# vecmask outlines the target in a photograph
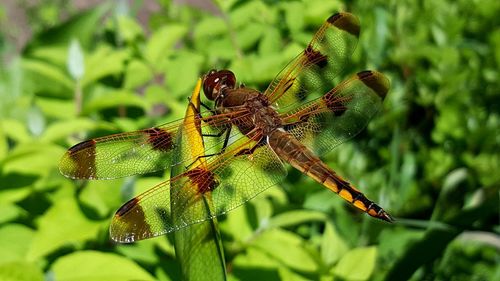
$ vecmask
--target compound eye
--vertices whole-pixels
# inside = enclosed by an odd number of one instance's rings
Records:
[[[206,97],[210,100],[216,99],[219,94],[221,89],[226,87],[230,88],[234,88],[236,83],[236,79],[234,74],[228,70],[222,70],[218,71],[212,70],[204,77],[203,84],[203,89]]]

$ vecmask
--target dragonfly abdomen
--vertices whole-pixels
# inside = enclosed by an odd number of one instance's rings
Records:
[[[276,130],[269,136],[269,144],[278,155],[282,159],[287,162],[295,168],[312,178],[340,196],[351,204],[373,217],[381,219],[385,221],[392,222],[392,218],[388,213],[375,203],[370,200],[361,192],[339,176],[332,170],[318,157],[312,153],[309,149],[288,133],[282,130]]]

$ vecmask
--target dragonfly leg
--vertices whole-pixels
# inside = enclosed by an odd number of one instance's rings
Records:
[[[201,155],[196,158],[193,162],[186,166],[186,170],[188,169],[195,163],[202,158],[204,158],[216,156],[224,153],[227,147],[230,135],[231,129],[231,127],[227,127],[216,134],[202,134],[202,136],[207,137],[219,137],[226,133],[226,134],[222,148],[219,152],[208,154]]]

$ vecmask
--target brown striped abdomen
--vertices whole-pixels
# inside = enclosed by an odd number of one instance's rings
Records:
[[[390,215],[379,206],[364,196],[362,193],[340,177],[332,170],[320,159],[306,147],[291,135],[284,131],[280,130],[275,130],[269,137],[269,144],[280,158],[294,167],[323,185],[356,207],[372,216],[389,222],[393,221]]]

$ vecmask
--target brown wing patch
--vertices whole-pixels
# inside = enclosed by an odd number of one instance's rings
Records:
[[[96,172],[95,158],[96,144],[95,140],[88,140],[75,145],[68,149],[67,154],[71,160],[71,163],[64,167],[60,167],[60,170],[63,175],[70,175],[76,178],[95,178]]]
[[[375,93],[383,99],[384,99],[390,87],[389,80],[385,78],[386,79],[381,79],[383,78],[379,72],[376,72],[368,70],[367,71],[363,71],[356,74],[362,82],[367,86],[372,89]]]
[[[327,55],[323,54],[318,50],[314,49],[310,43],[304,51],[304,53],[306,57],[309,64],[314,64],[321,68],[323,68],[327,66],[328,60]]]
[[[218,183],[217,182],[214,174],[210,171],[200,167],[197,167],[193,169],[186,172],[186,175],[190,180],[197,188],[199,194],[205,194],[205,193],[213,190],[217,187]]]
[[[334,88],[333,90],[324,95],[322,98],[327,108],[331,110],[335,116],[339,117],[339,116],[343,115],[348,108],[347,105],[351,98],[348,96],[342,96],[338,95]]]
[[[360,32],[360,26],[359,22],[357,18],[353,17],[349,14],[343,13],[336,13],[328,18],[327,21],[338,28],[344,30],[349,33],[355,35],[356,37],[359,36]]]
[[[130,200],[122,206],[116,211],[113,223],[110,227],[110,236],[116,241],[128,243],[148,237],[152,237],[153,235],[150,226],[147,222],[147,218],[145,213],[140,204],[140,199],[136,197]]]
[[[172,149],[173,148],[173,144],[172,135],[168,132],[159,128],[150,128],[143,131],[148,135],[148,142],[152,145],[153,149],[163,151],[168,151]]]

